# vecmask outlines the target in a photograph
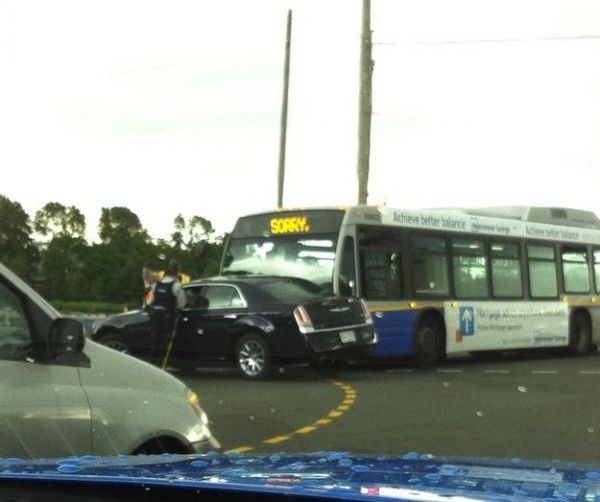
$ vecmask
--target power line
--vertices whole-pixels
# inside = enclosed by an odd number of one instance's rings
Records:
[[[462,45],[488,44],[511,43],[534,43],[543,42],[566,41],[600,40],[600,35],[592,34],[587,35],[578,35],[556,36],[517,38],[487,39],[457,40],[424,41],[402,42],[373,42],[373,45],[406,47],[429,46]]]

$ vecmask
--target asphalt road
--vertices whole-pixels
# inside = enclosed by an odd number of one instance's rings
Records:
[[[519,355],[511,354],[480,361],[466,357],[450,360],[442,366],[426,370],[417,369],[406,363],[351,366],[339,369],[317,370],[307,367],[289,368],[268,381],[252,382],[242,379],[232,370],[197,370],[193,375],[179,376],[200,395],[202,405],[212,421],[212,430],[227,450],[259,452],[341,450],[359,453],[391,453],[402,454],[413,451],[435,455],[516,458],[600,463],[600,355],[595,354],[581,358],[562,358],[550,355]]]

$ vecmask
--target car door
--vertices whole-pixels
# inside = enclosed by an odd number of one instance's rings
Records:
[[[71,366],[49,364],[40,360],[38,346],[44,343],[41,334],[35,332],[25,299],[18,290],[0,276],[0,457],[46,458],[91,453],[91,417],[89,405],[79,380],[78,369]]]
[[[239,289],[233,285],[221,284],[211,284],[186,288],[188,300],[188,307],[182,312],[179,329],[185,346],[199,356],[219,356],[231,354],[236,335],[240,329],[236,323],[237,318],[246,310],[246,303]]]

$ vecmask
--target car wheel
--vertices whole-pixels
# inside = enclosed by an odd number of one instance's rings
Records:
[[[124,338],[120,333],[111,332],[103,335],[99,337],[98,342],[114,350],[125,353],[129,353],[129,347]]]
[[[571,321],[568,351],[570,355],[579,356],[584,355],[590,352],[591,348],[591,327],[587,316],[581,312],[576,312]]]
[[[236,346],[235,359],[239,370],[245,378],[258,379],[265,378],[269,373],[271,369],[270,351],[266,342],[261,336],[253,334],[249,334],[242,337]]]
[[[418,328],[415,343],[415,358],[416,362],[419,367],[428,367],[434,365],[440,361],[443,357],[444,347],[441,330],[436,321],[430,318],[426,318],[421,321]]]

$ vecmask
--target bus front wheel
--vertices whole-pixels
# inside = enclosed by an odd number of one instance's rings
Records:
[[[415,343],[415,356],[416,364],[420,367],[428,367],[434,365],[440,361],[444,354],[444,348],[442,331],[438,323],[433,318],[426,318],[421,321],[417,331]]]

